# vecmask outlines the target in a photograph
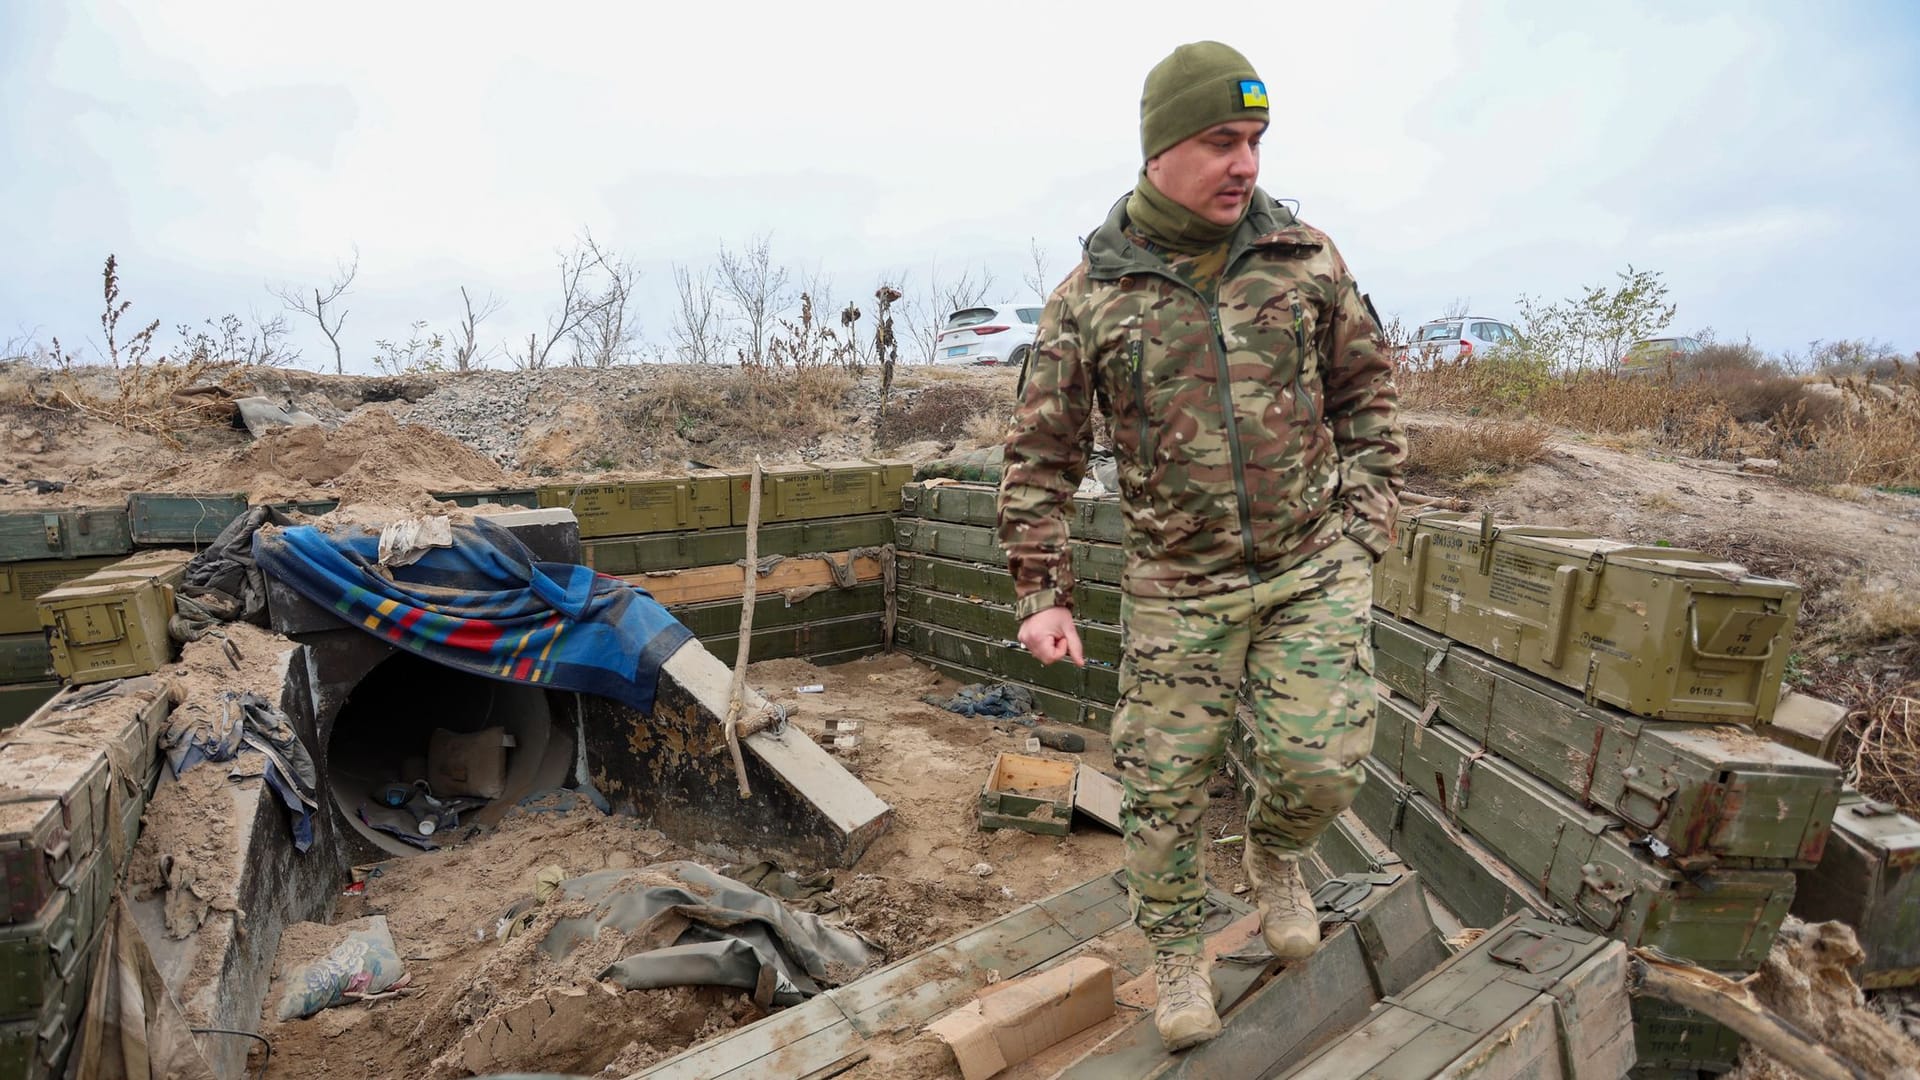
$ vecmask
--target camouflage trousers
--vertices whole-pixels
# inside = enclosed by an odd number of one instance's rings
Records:
[[[1344,538],[1285,573],[1247,589],[1197,599],[1170,600],[1125,596],[1122,607],[1126,638],[1112,739],[1115,762],[1122,776],[1126,873],[1134,919],[1158,950],[1199,951],[1206,887],[1200,823],[1210,803],[1207,790],[1236,726],[1236,700],[1244,682],[1254,738],[1245,764],[1253,774],[1257,796],[1248,811],[1246,838],[1284,856],[1302,853],[1351,801],[1363,780],[1360,764],[1373,742],[1373,660],[1368,636],[1372,558],[1357,542]]]

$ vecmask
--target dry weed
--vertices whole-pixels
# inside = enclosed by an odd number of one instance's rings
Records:
[[[127,430],[151,433],[176,449],[182,446],[177,434],[195,428],[225,427],[234,421],[233,390],[242,370],[239,365],[206,360],[197,356],[182,362],[137,363],[114,370],[82,368],[64,364],[51,375],[47,395],[37,402],[42,407],[81,414]]]
[[[1478,420],[1455,425],[1422,425],[1409,428],[1409,455],[1406,468],[1408,482],[1417,486],[1439,486],[1454,490],[1481,489],[1497,485],[1503,477],[1544,457],[1549,430],[1538,422]]]
[[[964,441],[974,447],[983,447],[1001,444],[1007,437],[1007,423],[1005,417],[996,412],[985,412],[972,417],[963,428]]]
[[[1920,489],[1920,406],[1920,378],[1902,368],[1896,381],[1875,384],[1857,376],[1838,381],[1843,397],[1824,423],[1808,421],[1798,427],[1796,441],[1802,445],[1783,454],[1783,472],[1792,481],[1811,486],[1847,484],[1904,489]]]
[[[1851,760],[1852,783],[1867,796],[1894,804],[1907,814],[1920,814],[1920,680],[1871,696],[1858,711],[1864,719],[1858,745]]]
[[[940,382],[923,390],[899,396],[881,420],[875,439],[876,446],[896,446],[918,441],[956,442],[963,437],[972,437],[977,422],[983,431],[986,425],[993,424],[995,433],[989,441],[996,442],[1003,436],[1005,419],[1012,407],[1011,386],[985,386],[972,382]]]

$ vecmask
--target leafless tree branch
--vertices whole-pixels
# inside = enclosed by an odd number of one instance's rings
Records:
[[[348,292],[357,274],[358,256],[357,245],[350,263],[339,265],[325,287],[314,287],[310,301],[305,290],[287,286],[269,287],[269,291],[279,299],[287,309],[314,319],[331,345],[336,357],[336,374],[345,373],[339,335],[348,311],[344,306],[330,312]]]
[[[484,365],[486,358],[480,351],[477,336],[478,326],[502,307],[504,303],[490,293],[477,309],[466,287],[461,285],[460,292],[463,300],[464,316],[454,332],[450,337],[453,345],[452,358],[456,370],[462,372],[470,371],[477,366]]]

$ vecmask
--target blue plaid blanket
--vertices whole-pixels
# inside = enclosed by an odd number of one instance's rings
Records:
[[[257,565],[307,598],[337,613],[346,622],[434,662],[499,680],[542,685],[612,698],[651,715],[659,667],[693,635],[644,590],[583,566],[533,561],[530,551],[506,529],[483,519],[453,528],[453,547],[433,549],[410,565],[383,569],[378,562],[378,532],[363,528],[330,535],[308,525],[258,532],[253,543]]]

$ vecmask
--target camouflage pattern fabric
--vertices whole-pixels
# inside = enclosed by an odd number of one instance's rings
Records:
[[[1362,782],[1361,760],[1371,751],[1374,732],[1373,656],[1367,634],[1373,557],[1355,541],[1337,536],[1319,554],[1255,586],[1188,600],[1124,596],[1122,617],[1128,634],[1120,675],[1121,694],[1112,729],[1113,752],[1124,786],[1125,865],[1134,919],[1158,951],[1199,952],[1206,887],[1200,823],[1209,805],[1207,790],[1235,724],[1236,696],[1245,680],[1256,740],[1248,762],[1258,793],[1248,812],[1247,839],[1284,856],[1302,853],[1353,799]]]
[[[993,446],[917,465],[913,474],[916,481],[930,479],[948,479],[967,482],[998,484],[1002,478],[1003,446]]]
[[[1345,533],[1379,556],[1392,541],[1406,444],[1388,357],[1372,314],[1331,240],[1255,189],[1252,206],[1228,245],[1217,281],[1204,265],[1175,267],[1130,239],[1124,199],[1088,240],[1085,256],[1045,305],[1026,381],[1010,426],[999,498],[1000,538],[1016,581],[1021,618],[1054,605],[1071,607],[1073,579],[1064,509],[1084,474],[1095,401],[1111,419],[1127,526],[1125,592],[1138,597],[1193,598],[1246,588],[1278,576]]]

